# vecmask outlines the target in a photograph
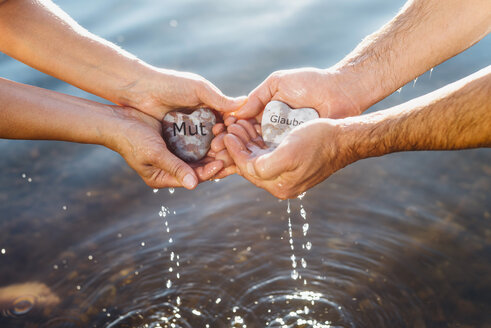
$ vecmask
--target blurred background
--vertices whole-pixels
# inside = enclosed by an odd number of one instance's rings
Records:
[[[362,161],[349,166],[311,190],[301,199],[282,202],[237,176],[200,185],[195,191],[149,189],[116,153],[102,147],[61,142],[0,140],[0,292],[12,284],[21,297],[9,301],[0,312],[0,327],[487,327],[491,327],[491,151],[484,149],[448,152],[401,153]],[[247,94],[274,70],[307,66],[328,67],[340,60],[364,38],[394,16],[405,1],[360,0],[262,1],[180,1],[134,0],[78,1],[60,0],[55,2],[88,30],[115,43],[153,65],[201,74],[231,96]],[[377,110],[396,105],[460,79],[490,64],[491,42],[490,35],[469,50],[426,73],[369,110]],[[8,79],[95,100],[100,99],[28,67],[0,53],[0,75]]]

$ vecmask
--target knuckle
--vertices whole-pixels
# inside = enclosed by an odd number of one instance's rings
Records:
[[[177,161],[173,161],[173,162],[170,167],[169,174],[175,177],[178,177],[182,175],[183,174],[185,170],[185,166],[181,163]]]

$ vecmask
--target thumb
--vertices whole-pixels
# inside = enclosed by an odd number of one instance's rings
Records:
[[[281,145],[275,149],[271,152],[260,156],[255,159],[254,164],[254,169],[257,176],[264,180],[272,180],[274,179],[283,173],[290,171],[295,167],[294,158],[292,158],[292,151],[285,146]]]
[[[155,164],[156,166],[169,174],[174,177],[187,189],[193,189],[197,186],[198,182],[197,176],[194,171],[187,163],[182,160],[178,158],[168,150],[166,149],[158,158]]]
[[[201,101],[207,106],[218,111],[223,112],[232,112],[236,111],[247,101],[247,97],[243,96],[235,98],[229,97],[225,95],[215,86],[211,82],[206,81],[198,90],[198,96]]]
[[[257,116],[273,98],[275,92],[273,86],[273,78],[269,77],[265,80],[250,93],[247,101],[244,105],[236,114],[237,117],[242,118],[251,118]]]

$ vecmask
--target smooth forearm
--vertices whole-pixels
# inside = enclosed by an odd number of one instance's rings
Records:
[[[491,65],[474,74],[429,94],[400,105],[393,108],[357,117],[341,120],[340,124],[344,131],[340,138],[346,138],[351,153],[355,154],[355,159],[384,155],[392,152],[422,150],[450,150],[491,146]]]
[[[491,31],[491,0],[473,0],[469,1],[455,0],[444,1],[438,0],[411,0],[403,7],[398,15],[376,32],[366,38],[347,56],[332,69],[339,73],[339,83],[350,97],[358,102],[359,106],[362,111],[385,97],[431,68],[456,55],[480,40]]]
[[[144,96],[138,93],[136,86],[154,72],[153,68],[111,43],[92,34],[79,25],[58,7],[50,1],[8,0],[0,5],[0,51],[27,64],[28,65],[87,91],[119,104],[132,106]]]
[[[110,133],[114,128],[117,116],[112,107],[87,100],[31,86],[21,84],[0,78],[0,138],[13,139],[31,139],[56,140],[107,145],[111,140]]]

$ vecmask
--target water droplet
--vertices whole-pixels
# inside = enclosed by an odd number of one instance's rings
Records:
[[[413,88],[414,88],[416,83],[418,79],[418,78],[417,76],[414,80],[413,84]]]
[[[117,236],[117,238],[122,238],[123,235],[120,233],[118,233]]]
[[[430,74],[429,78],[431,79],[432,73],[434,69],[435,68],[431,68],[430,70]]]
[[[26,179],[25,178],[27,177],[25,173],[22,173],[21,177],[22,175],[22,178]]]
[[[181,305],[181,300],[179,296],[177,296],[176,300],[176,304],[179,305]]]
[[[170,260],[173,261],[175,256],[175,253],[173,252],[171,252],[170,256]]]
[[[153,193],[157,193],[159,190],[160,189],[153,189]]]
[[[299,275],[299,274],[296,270],[292,270],[291,274],[291,278],[294,280],[298,279]]]
[[[76,288],[77,290],[81,290],[81,286],[79,285],[77,285]]]
[[[58,265],[54,264],[56,265],[53,265],[53,269],[55,270],[58,270],[59,266],[58,268]]]
[[[287,203],[287,213],[290,214],[291,212],[290,205],[290,201],[288,198]]]
[[[221,298],[217,298],[215,302],[217,304],[219,304],[221,302]]]
[[[64,206],[63,204],[62,209],[66,211],[67,210],[67,206],[65,204]]]
[[[297,198],[301,200],[305,197],[306,193],[305,191],[304,193],[300,194]]]
[[[169,243],[173,243],[173,238],[169,238]]]
[[[168,189],[170,194],[173,194],[175,191],[175,189],[171,187],[171,188]]]
[[[176,28],[178,25],[178,21],[174,19],[171,19],[169,23],[170,27]]]
[[[144,247],[145,246],[145,242],[141,242],[141,246]]]
[[[0,252],[2,255],[6,254],[6,249],[4,248],[2,248]]]
[[[201,312],[195,309],[194,310],[193,308],[192,313],[197,316],[201,316]]]
[[[304,226],[302,228],[303,232],[303,235],[306,236],[309,229],[309,225],[310,224],[306,223],[302,225]]]
[[[29,183],[32,182],[32,178],[29,177],[27,180]]]
[[[167,288],[171,288],[172,284],[171,280],[167,280],[166,285]]]
[[[301,206],[300,213],[301,215],[304,220],[306,220],[306,212],[304,208],[302,207]]]
[[[306,268],[307,267],[307,263],[305,259],[303,258],[301,258],[301,264],[303,268]]]
[[[312,244],[309,240],[306,244],[306,249],[309,250],[312,248]]]
[[[89,261],[92,261],[93,260],[93,256],[91,255],[89,255],[88,258]]]
[[[400,93],[401,93],[402,89],[402,87],[398,89],[397,92]]]

